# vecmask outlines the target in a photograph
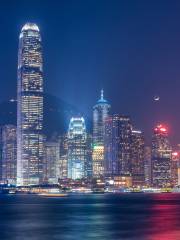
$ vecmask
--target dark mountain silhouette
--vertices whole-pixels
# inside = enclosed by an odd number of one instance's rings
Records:
[[[78,109],[73,106],[54,96],[47,94],[45,94],[44,97],[44,132],[47,136],[51,136],[54,134],[61,134],[67,131],[68,126],[70,118],[73,116],[78,114],[79,113]]]
[[[80,113],[77,108],[65,102],[59,98],[48,94],[44,94],[44,133],[47,137],[51,137],[52,135],[61,134],[66,132],[68,127],[69,121],[72,116],[76,116],[80,114]],[[15,100],[11,99],[11,100],[0,103],[0,125],[11,124],[12,124],[16,125],[17,117],[17,103]],[[91,125],[89,120],[87,120],[88,129],[90,125]]]

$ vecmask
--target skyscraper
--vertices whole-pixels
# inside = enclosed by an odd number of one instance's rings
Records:
[[[58,166],[60,154],[59,153],[60,148],[59,147],[59,142],[53,141],[46,141],[44,149],[44,162],[43,167],[44,171],[44,175],[43,179],[48,183],[54,184],[58,183]]]
[[[2,176],[2,146],[3,148],[2,141],[2,127],[0,127],[0,183],[3,183]]]
[[[92,157],[93,163],[93,176],[97,177],[102,176],[104,176],[104,147],[105,127],[105,121],[109,115],[110,107],[110,105],[107,100],[104,99],[103,90],[101,90],[101,97],[93,108],[93,153]]]
[[[132,131],[132,135],[131,140],[132,138],[131,147],[131,166],[132,182],[133,186],[137,187],[138,186],[143,186],[145,182],[144,165],[145,150],[144,147],[144,139],[143,135],[141,131],[133,130]]]
[[[145,146],[144,157],[144,167],[145,181],[145,185],[147,186],[151,186],[152,176],[151,178],[152,172],[151,168],[152,170],[151,157],[151,147],[149,146]]]
[[[177,186],[178,184],[178,173],[180,161],[180,152],[176,151],[174,152],[172,152],[171,167],[171,183],[173,187]]]
[[[1,149],[2,156],[1,154],[2,162],[2,181],[3,183],[7,183],[15,185],[16,184],[17,166],[17,141],[16,130],[16,126],[12,125],[4,125],[1,129]]]
[[[18,71],[17,110],[17,185],[28,185],[37,184],[41,183],[43,176],[43,137],[42,133],[43,123],[43,77],[42,44],[41,37],[39,29],[37,25],[33,23],[26,23],[23,27],[20,34],[19,39],[18,66]]]
[[[75,179],[80,179],[87,176],[87,174],[85,170],[85,166],[87,159],[87,142],[86,144],[87,138],[85,122],[85,121],[83,117],[72,117],[70,121],[68,132],[68,178]]]
[[[151,153],[152,161],[152,183],[154,187],[166,187],[170,185],[171,181],[171,160],[172,150],[169,142],[167,129],[162,125],[161,124],[157,126],[156,126],[154,130],[154,133],[152,139],[152,155]]]
[[[92,136],[91,134],[87,134],[87,139],[86,143],[87,141],[86,148],[87,152],[85,166],[85,170],[87,174],[87,177],[92,177]]]
[[[57,174],[59,179],[66,179],[68,176],[68,138],[67,134],[62,134],[64,135],[59,136],[59,148],[60,156],[59,158],[57,170],[58,172]]]
[[[105,171],[106,175],[110,177],[119,176],[131,176],[131,145],[132,127],[131,122],[129,117],[116,114],[112,115],[114,116],[109,117],[106,119],[105,128]]]

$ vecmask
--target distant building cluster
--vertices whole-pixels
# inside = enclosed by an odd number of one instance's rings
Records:
[[[157,124],[152,133],[151,146],[146,146],[142,131],[136,129],[133,124],[129,116],[117,114],[111,114],[111,105],[104,97],[104,93],[101,89],[101,96],[93,108],[92,112],[93,118],[93,130],[91,134],[87,131],[85,118],[82,116],[72,116],[69,122],[69,127],[65,133],[48,140],[43,134],[43,93],[43,70],[42,41],[40,32],[38,26],[32,23],[26,23],[22,29],[19,38],[18,67],[17,106],[17,126],[7,124],[0,127],[0,183],[20,186],[26,186],[46,184],[56,184],[67,179],[81,181],[87,179],[102,182],[106,181],[118,188],[121,187],[148,187],[161,188],[174,187],[180,185],[180,149],[174,151],[169,141],[168,132],[167,128],[161,124]]]

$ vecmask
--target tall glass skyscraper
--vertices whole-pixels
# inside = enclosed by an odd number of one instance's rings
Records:
[[[152,167],[151,160],[151,147],[149,146],[145,146],[144,151],[144,167],[145,181],[145,185],[147,186],[151,186],[151,178],[152,170],[151,172]]]
[[[105,127],[105,121],[109,115],[110,105],[107,100],[104,99],[103,90],[101,90],[101,97],[93,108],[93,152],[92,156],[93,160],[93,176],[97,177],[104,176],[104,147]]]
[[[130,119],[128,116],[122,116],[117,114],[113,114],[115,115],[110,116],[106,119],[105,126],[105,172],[106,176],[112,177],[119,176],[131,176],[131,151],[132,125]]]
[[[46,141],[44,151],[44,162],[43,167],[44,171],[44,179],[46,183],[55,184],[59,183],[58,182],[58,166],[60,155],[59,150],[59,142],[53,141]]]
[[[68,132],[68,178],[75,179],[80,179],[87,176],[86,170],[85,165],[86,167],[87,155],[87,137],[86,130],[85,121],[83,117],[72,117],[70,121]]]
[[[33,23],[26,23],[23,27],[20,34],[19,39],[18,66],[18,80],[17,101],[18,99],[17,108],[17,185],[27,185],[38,184],[42,182],[43,174],[43,137],[42,133],[43,123],[43,75],[42,48],[42,44],[41,37],[39,29],[37,25]]]
[[[68,176],[68,138],[67,134],[62,134],[64,135],[59,136],[59,149],[60,155],[58,163],[57,172],[58,178],[61,179],[66,179]]]
[[[131,169],[132,179],[132,183],[134,187],[143,186],[145,182],[145,172],[144,168],[145,158],[145,146],[144,137],[142,132],[138,130],[132,130],[132,134],[131,139],[132,139],[131,144]]]
[[[168,132],[166,128],[163,125],[159,124],[159,125],[155,127],[154,132],[152,139],[152,152],[151,156],[152,166],[152,185],[155,187],[165,187],[170,186],[171,182],[171,166],[172,150],[168,137]]]

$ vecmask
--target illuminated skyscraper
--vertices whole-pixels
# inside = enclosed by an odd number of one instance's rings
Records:
[[[17,144],[16,127],[13,125],[4,125],[1,129],[1,144],[2,170],[2,179],[1,179],[3,183],[16,184],[17,166]]]
[[[145,185],[147,186],[151,186],[151,184],[152,176],[151,178],[152,173],[151,168],[152,170],[151,157],[151,147],[149,146],[145,146],[144,157],[144,167],[145,181]]]
[[[43,166],[44,172],[44,177],[45,182],[49,183],[54,184],[58,183],[58,166],[60,154],[59,153],[59,142],[53,141],[48,141],[45,143],[44,152],[44,162]]]
[[[131,176],[131,146],[132,126],[129,117],[123,116],[116,114],[112,115],[114,116],[109,117],[106,119],[105,128],[105,170],[106,176],[112,177],[117,176]]]
[[[92,136],[91,134],[87,134],[87,139],[86,143],[87,141],[86,147],[87,145],[86,151],[87,149],[87,155],[85,167],[85,170],[87,174],[87,177],[92,177]]]
[[[68,132],[68,178],[75,179],[80,179],[87,176],[87,174],[85,170],[85,167],[87,159],[87,138],[85,122],[83,117],[72,117],[70,121]]]
[[[43,79],[42,46],[41,37],[39,29],[37,25],[32,23],[28,23],[23,26],[19,38],[18,66],[18,85],[17,98],[18,102],[17,107],[17,185],[26,185],[37,184],[41,183],[43,176],[43,137],[42,133],[43,123]]]
[[[2,129],[0,126],[0,183],[3,183],[2,178]]]
[[[105,127],[105,121],[109,115],[110,108],[110,104],[105,100],[103,94],[103,90],[101,90],[101,97],[93,108],[93,153],[92,157],[93,163],[93,176],[97,177],[102,176],[104,176],[104,147]]]
[[[133,186],[137,187],[138,186],[143,186],[145,182],[144,165],[144,160],[145,154],[144,156],[145,151],[144,146],[144,139],[143,135],[141,131],[133,130],[132,131],[132,135],[131,140],[132,138],[131,145],[131,166],[132,182]]]
[[[170,185],[171,181],[171,159],[172,151],[168,138],[168,133],[167,129],[163,126],[159,125],[154,129],[154,133],[152,139],[152,156],[151,154],[152,160],[152,185],[155,187],[166,187]]]
[[[173,187],[177,186],[178,184],[178,172],[180,165],[179,167],[180,163],[180,152],[176,151],[177,152],[172,152],[171,167],[171,183]]]
[[[57,170],[58,172],[57,174],[59,179],[66,179],[68,176],[68,139],[67,134],[65,134],[60,136],[59,137],[59,148],[60,156],[59,158]]]

